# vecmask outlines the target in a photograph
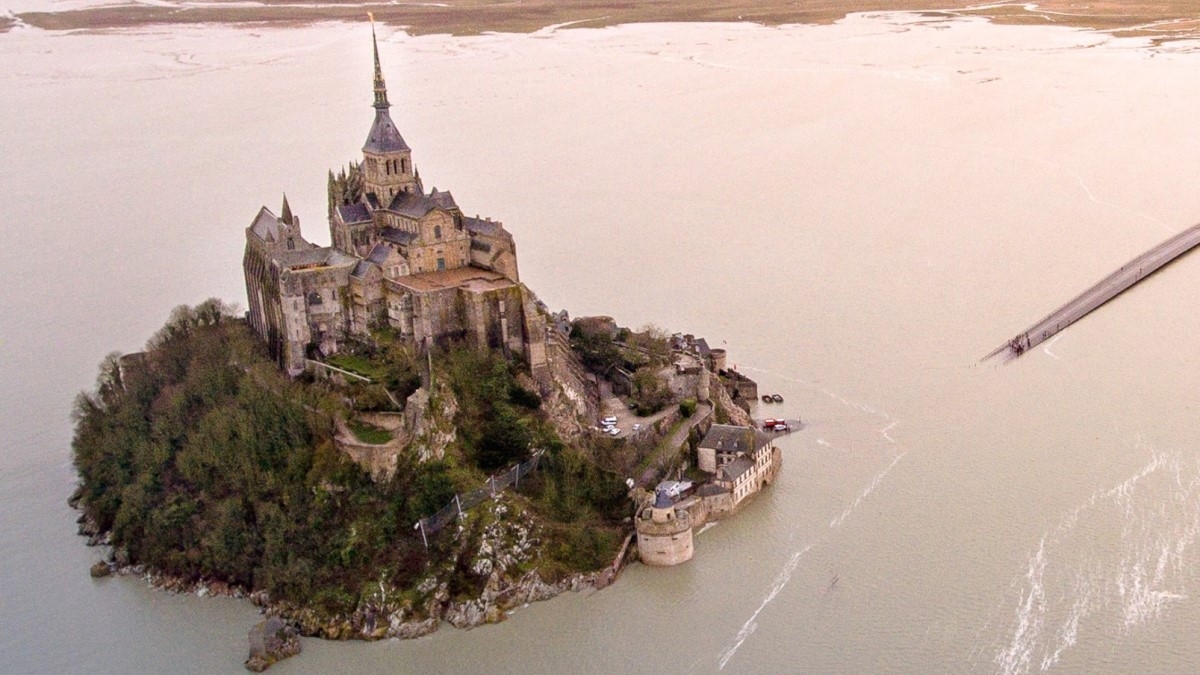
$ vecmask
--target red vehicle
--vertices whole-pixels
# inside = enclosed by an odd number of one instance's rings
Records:
[[[762,422],[762,426],[764,430],[773,430],[776,425],[782,423],[784,420],[777,420],[773,418],[767,418]]]

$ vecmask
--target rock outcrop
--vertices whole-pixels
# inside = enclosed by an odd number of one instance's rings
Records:
[[[718,379],[714,378],[714,384],[711,388],[712,397],[715,402],[725,413],[728,417],[728,423],[737,426],[754,426],[754,422],[749,413],[735,403],[726,388],[715,383]]]
[[[511,610],[527,603],[549,599],[564,592],[598,588],[610,583],[615,572],[607,567],[599,572],[571,575],[551,581],[544,579],[538,563],[540,555],[538,529],[531,519],[519,509],[500,501],[486,503],[471,512],[471,518],[483,518],[486,524],[473,535],[465,528],[454,535],[462,552],[468,556],[471,575],[482,582],[478,592],[467,598],[451,598],[449,578],[455,573],[452,563],[443,568],[434,568],[411,592],[389,586],[384,580],[379,581],[378,592],[364,599],[355,611],[347,615],[327,616],[305,607],[271,603],[267,597],[252,600],[296,623],[301,635],[338,640],[356,639],[373,640],[392,638],[408,639],[420,637],[436,631],[443,621],[463,630],[505,620]]]
[[[297,629],[277,616],[272,616],[257,624],[248,633],[249,655],[245,663],[247,669],[254,672],[262,672],[278,661],[298,654],[302,649]]]
[[[458,409],[458,401],[448,386],[440,383],[433,387],[432,392],[423,387],[414,392],[406,401],[405,410],[406,426],[412,440],[408,451],[416,453],[422,461],[438,460],[443,458],[446,450],[457,438],[457,431],[453,421]]]

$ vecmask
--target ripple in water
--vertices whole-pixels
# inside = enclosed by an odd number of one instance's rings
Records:
[[[1012,675],[1052,669],[1076,642],[1080,633],[1124,635],[1161,617],[1173,604],[1188,597],[1185,590],[1196,555],[1194,544],[1200,528],[1200,459],[1175,453],[1158,452],[1139,442],[1137,448],[1149,453],[1150,459],[1138,472],[1111,488],[1095,492],[1090,499],[1063,517],[1059,525],[1043,535],[1023,574],[1014,583],[1012,617],[992,660],[997,672]]]

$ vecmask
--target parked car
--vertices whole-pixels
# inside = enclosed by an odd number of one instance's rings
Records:
[[[786,422],[777,422],[772,428],[774,431],[779,432],[784,431],[788,431],[789,428]]]
[[[607,429],[608,434],[613,436],[617,436],[621,433],[620,429],[614,426]]]
[[[601,420],[602,424],[613,425],[617,424],[617,418],[614,416],[607,416]]]

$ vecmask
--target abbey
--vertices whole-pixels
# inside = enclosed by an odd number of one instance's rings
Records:
[[[263,206],[247,229],[243,263],[251,326],[265,340],[281,367],[294,376],[305,369],[307,359],[335,353],[348,336],[365,333],[373,326],[388,325],[423,349],[442,339],[455,338],[522,356],[536,376],[546,367],[545,321],[531,292],[520,282],[514,238],[498,221],[465,216],[450,192],[433,189],[426,193],[409,148],[390,117],[388,97],[373,30],[375,116],[362,151],[362,161],[329,178],[329,223],[332,246],[320,247],[306,241],[285,197],[279,216]]]

